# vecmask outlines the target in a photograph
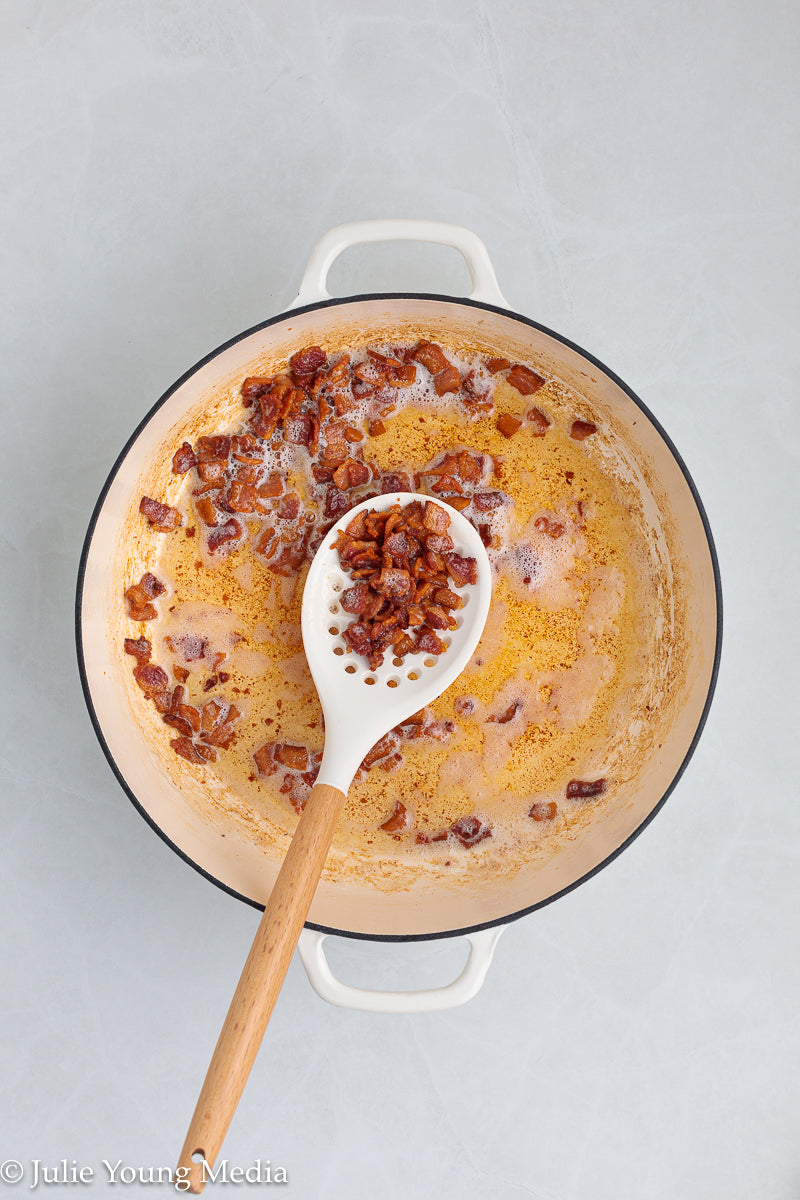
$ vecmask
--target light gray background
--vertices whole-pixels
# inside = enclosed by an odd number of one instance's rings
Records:
[[[181,863],[135,813],[107,767],[84,711],[73,650],[72,606],[79,551],[93,504],[121,444],[162,391],[207,351],[289,302],[313,242],[333,223],[376,216],[418,216],[464,223],[485,239],[509,303],[596,353],[641,395],[675,439],[703,496],[720,551],[727,631],[717,698],[694,761],[660,816],[617,862],[571,895],[507,929],[483,993],[461,1011],[408,1018],[352,1014],[323,1005],[294,963],[223,1154],[238,1166],[260,1157],[288,1168],[293,1197],[542,1200],[789,1200],[800,1196],[798,1008],[797,566],[798,374],[797,72],[800,12],[794,0],[658,2],[407,0],[402,4],[339,2],[6,0],[0,5],[3,247],[2,602],[2,1079],[0,1159],[76,1160],[101,1172],[102,1158],[138,1166],[173,1164],[257,917]],[[462,293],[468,279],[455,253],[412,245],[350,252],[333,273],[336,292],[407,288]],[[331,955],[345,979],[393,986],[443,982],[464,958],[457,942],[400,948],[340,942]],[[154,1188],[134,1186],[111,1193],[153,1195]]]

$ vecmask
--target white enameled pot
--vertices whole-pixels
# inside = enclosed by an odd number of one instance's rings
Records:
[[[214,350],[165,393],[140,423],[112,469],[92,516],[81,560],[76,613],[78,656],[86,701],[99,740],[120,783],[146,819],[177,853],[220,887],[261,908],[277,873],[277,860],[217,817],[199,780],[169,748],[155,710],[141,718],[141,698],[120,648],[126,626],[123,583],[147,569],[151,547],[136,515],[142,493],[162,495],[174,446],[204,430],[224,428],[235,420],[237,387],[259,361],[286,359],[299,346],[317,343],[331,349],[365,341],[406,340],[421,330],[432,341],[478,343],[513,361],[529,362],[581,394],[615,433],[654,523],[668,544],[673,583],[683,605],[682,634],[672,648],[674,693],[652,719],[660,723],[657,751],[647,757],[586,836],[573,840],[533,870],[487,877],[469,886],[421,880],[403,891],[385,891],[350,880],[322,880],[298,949],[314,990],[334,1004],[373,1011],[428,1011],[464,1003],[481,987],[504,925],[576,887],[621,852],[661,807],[685,768],[702,730],[715,684],[721,642],[721,606],[718,567],[706,516],[685,465],[660,425],[628,387],[596,359],[557,334],[507,309],[483,242],[465,228],[435,222],[388,220],[343,225],[326,233],[313,251],[296,299],[285,313],[266,321]],[[467,262],[474,289],[468,297],[387,293],[332,299],[325,288],[330,265],[345,248],[358,243],[399,239],[435,242],[456,247]],[[464,935],[469,943],[469,958],[461,976],[445,987],[425,991],[381,993],[347,986],[333,977],[322,944],[329,934],[377,940],[417,940]]]

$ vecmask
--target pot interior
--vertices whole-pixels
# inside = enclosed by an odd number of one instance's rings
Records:
[[[455,349],[462,345],[526,363],[582,396],[606,431],[607,469],[638,497],[669,594],[667,626],[662,632],[660,661],[642,664],[642,673],[653,673],[647,749],[602,810],[601,818],[588,820],[577,835],[552,839],[522,862],[499,849],[483,856],[481,870],[447,872],[434,865],[401,884],[386,877],[376,851],[369,879],[344,869],[325,872],[311,910],[310,924],[356,936],[397,938],[435,936],[488,924],[528,911],[576,884],[617,853],[654,813],[680,773],[699,733],[712,689],[718,650],[717,580],[710,537],[687,474],[655,422],[618,380],[576,348],[522,318],[472,303],[431,297],[378,296],[337,301],[286,314],[220,348],[185,376],[151,411],[123,453],[98,507],[85,552],[79,615],[79,641],[88,699],[103,746],[126,789],[157,829],[184,857],[219,884],[256,905],[266,901],[288,841],[287,830],[265,827],[213,772],[199,773],[170,751],[157,712],[143,703],[120,645],[127,627],[123,588],[150,568],[159,535],[142,529],[137,506],[143,493],[174,503],[182,482],[168,475],[171,453],[182,441],[231,426],[241,414],[238,390],[244,376],[276,370],[298,347],[318,342],[328,350],[426,337]]]

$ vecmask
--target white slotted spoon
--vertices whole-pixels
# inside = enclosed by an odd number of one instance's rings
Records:
[[[459,627],[439,636],[448,646],[441,656],[411,655],[397,668],[389,650],[382,666],[372,671],[363,657],[347,651],[342,632],[352,618],[340,608],[341,593],[353,582],[342,568],[334,541],[360,511],[382,511],[398,503],[429,502],[432,497],[410,493],[392,493],[370,499],[348,511],[326,535],[309,568],[302,603],[302,630],[305,652],[325,717],[325,744],[320,770],[271,893],[218,1040],[179,1160],[177,1177],[188,1181],[191,1193],[201,1192],[214,1164],[263,1037],[317,887],[350,784],[365,754],[388,732],[444,692],[464,670],[480,638],[491,603],[492,568],[478,532],[462,514],[437,498],[433,501],[447,512],[456,553],[477,560],[477,584],[458,590],[463,606],[453,613]]]

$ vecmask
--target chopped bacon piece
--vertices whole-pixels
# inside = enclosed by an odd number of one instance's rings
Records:
[[[532,436],[544,436],[551,423],[548,417],[538,407],[532,407],[526,414],[526,419],[533,425]]]
[[[281,471],[271,473],[266,481],[258,487],[258,495],[262,498],[275,498],[281,496],[284,490],[285,480]]]
[[[588,781],[572,780],[568,782],[565,795],[569,799],[578,799],[593,798],[604,793],[606,789],[606,779],[602,778],[594,781]]]
[[[417,645],[420,651],[428,654],[439,655],[445,652],[446,646],[430,628],[423,626],[417,636]]]
[[[464,847],[472,847],[484,839],[492,837],[492,832],[489,826],[485,824],[475,815],[458,819],[450,826],[450,830]]]
[[[545,384],[545,379],[528,368],[520,364],[515,364],[506,376],[508,383],[523,395],[533,394]]]
[[[508,503],[510,499],[507,494],[499,491],[487,491],[485,492],[476,492],[473,497],[473,502],[476,509],[482,512],[491,511]]]
[[[404,473],[394,472],[385,474],[381,480],[381,494],[390,494],[394,492],[413,492],[413,488],[409,476]]]
[[[365,484],[371,477],[370,469],[366,464],[356,459],[349,458],[333,472],[333,483],[342,491]]]
[[[170,532],[181,525],[182,519],[180,512],[176,509],[145,496],[140,500],[139,511],[146,516],[150,524],[157,530],[161,532]]]
[[[205,496],[195,499],[195,507],[199,517],[206,526],[213,527],[217,525],[219,521],[219,513],[213,501],[210,497]]]
[[[449,392],[455,392],[460,388],[461,382],[461,378],[457,368],[453,365],[448,365],[445,369],[435,374],[433,380],[435,390],[438,396],[442,396]]]
[[[575,440],[581,441],[597,432],[597,427],[594,423],[581,420],[575,420],[572,424],[569,436]]]
[[[501,724],[509,723],[523,708],[523,700],[517,699],[510,704],[502,713],[489,716],[487,720],[494,723]]]
[[[274,751],[277,762],[294,770],[305,771],[308,767],[310,759],[309,751],[306,747],[284,743],[279,743]]]
[[[197,463],[219,460],[227,460],[231,449],[231,437],[226,435],[215,435],[213,436],[203,436],[198,439],[196,447]]]
[[[134,656],[139,662],[144,663],[148,662],[151,656],[152,650],[151,642],[145,638],[141,637],[137,639],[125,638],[124,643],[125,653]]]
[[[197,748],[189,736],[181,736],[169,742],[175,752],[194,764],[203,765],[205,761],[204,757],[199,753]]]
[[[557,806],[555,802],[538,802],[533,804],[528,814],[533,820],[538,822],[555,819],[557,811]]]
[[[152,698],[155,694],[164,690],[169,686],[169,680],[167,674],[161,667],[151,663],[141,663],[134,668],[133,674],[137,683],[148,698]]]
[[[450,523],[450,519],[446,511],[437,504],[431,501],[427,501],[424,506],[423,523],[425,528],[435,534],[444,534],[448,528]]]
[[[296,445],[309,446],[312,439],[312,418],[310,414],[302,413],[287,418],[284,423],[284,433],[286,441]]]
[[[241,537],[243,531],[240,522],[234,518],[230,518],[224,525],[218,526],[211,531],[208,536],[208,548],[210,553],[214,553],[223,545],[236,540]]]
[[[398,744],[396,736],[392,733],[388,733],[372,747],[362,761],[361,768],[368,771],[372,766],[380,760],[385,758],[394,752]]]
[[[241,712],[235,705],[231,705],[228,710],[223,721],[210,732],[203,732],[202,737],[203,741],[211,745],[224,749],[229,747],[235,736],[234,726],[241,716]]]
[[[190,671],[186,668],[177,664],[172,664],[172,675],[181,683],[185,683],[189,677]]]
[[[511,438],[522,426],[522,421],[518,419],[510,414],[503,414],[497,419],[496,426],[499,432],[507,439]]]
[[[251,402],[255,399],[272,385],[273,381],[273,377],[261,377],[256,376],[244,378],[241,388],[241,393],[244,399]]]
[[[454,710],[458,716],[467,717],[471,715],[475,709],[475,700],[470,697],[458,697],[454,702]]]
[[[388,599],[397,600],[405,599],[412,593],[413,585],[410,573],[406,570],[395,568],[383,568],[377,581],[373,581],[371,585],[378,594]]]
[[[191,739],[193,731],[191,724],[184,718],[176,714],[171,713],[167,713],[162,716],[163,722],[173,728],[177,729],[179,733]]]
[[[183,474],[196,464],[196,456],[189,442],[183,442],[172,458],[172,472],[175,474]]]
[[[277,770],[278,765],[274,753],[277,743],[273,742],[268,742],[257,748],[253,753],[253,757],[259,774],[263,776],[269,776],[274,774]]]
[[[384,422],[379,419],[369,420],[368,427],[368,432],[371,437],[376,437],[386,433],[386,428]]]
[[[205,658],[209,645],[208,640],[200,635],[192,634],[187,634],[182,636],[168,636],[165,640],[168,648],[174,653],[179,654],[184,661],[190,662]]]
[[[387,372],[385,382],[388,387],[397,388],[405,388],[415,383],[416,379],[416,369],[413,362],[406,362],[390,368]]]
[[[227,460],[215,460],[199,461],[197,465],[197,473],[202,483],[209,485],[223,486],[228,465]]]
[[[263,530],[255,547],[256,552],[266,557],[270,555],[276,544],[277,540],[277,535],[274,528],[267,526]]]
[[[154,605],[149,602],[165,592],[167,588],[150,573],[146,573],[138,584],[132,585],[125,593],[129,614],[132,619],[138,621],[147,621],[155,619],[158,614]]]
[[[300,508],[300,497],[294,493],[289,493],[282,498],[277,509],[277,517],[289,520],[296,520],[299,514]]]
[[[486,360],[486,365],[487,369],[491,374],[495,374],[501,371],[507,370],[511,365],[510,361],[507,359],[499,357],[491,357]]]
[[[399,800],[395,802],[394,808],[391,814],[379,827],[384,831],[390,833],[395,833],[407,829],[411,823],[410,815],[404,804]]]
[[[290,364],[292,371],[296,377],[310,376],[327,363],[327,355],[319,346],[313,345],[293,354],[290,359]]]
[[[242,483],[238,479],[231,482],[228,500],[231,509],[235,512],[248,513],[255,510],[258,496],[255,486],[249,483]]]
[[[458,588],[469,584],[473,585],[477,584],[477,564],[475,558],[462,556],[454,552],[444,554],[447,571]]]
[[[546,516],[540,516],[534,522],[534,527],[541,532],[545,533],[553,539],[557,539],[562,536],[565,530],[565,526],[552,520]]]
[[[420,341],[413,352],[413,358],[427,368],[433,376],[451,366],[441,347],[437,344],[426,341]]]
[[[203,743],[203,742],[194,743],[195,752],[200,755],[202,759],[213,762],[217,760],[217,750],[213,747]]]

